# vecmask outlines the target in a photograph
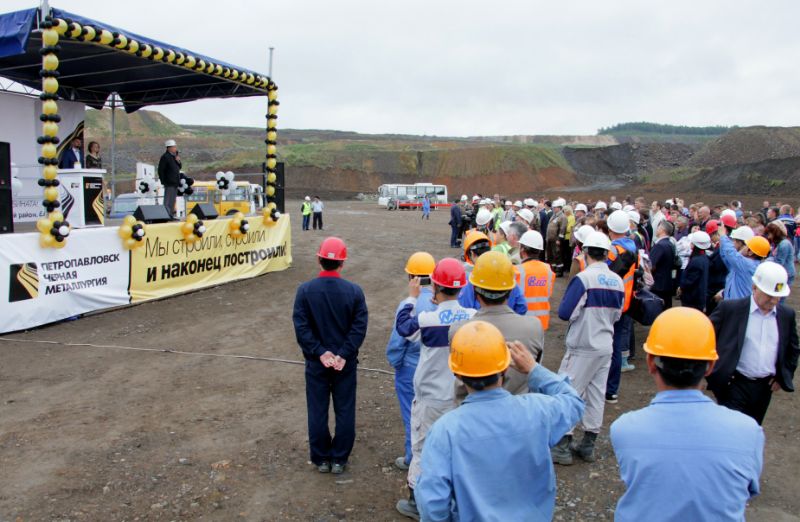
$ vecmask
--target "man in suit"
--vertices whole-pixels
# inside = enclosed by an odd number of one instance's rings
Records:
[[[719,360],[713,372],[707,377],[708,387],[715,395],[719,404],[749,415],[761,424],[768,408],[772,393],[782,389],[787,392],[794,392],[793,377],[800,353],[796,323],[795,310],[779,303],[780,298],[789,295],[788,275],[781,265],[768,261],[759,265],[753,277],[753,294],[749,297],[722,301],[710,317],[715,329]]]
[[[672,238],[674,227],[669,221],[663,219],[659,221],[655,231],[656,237],[650,252],[651,270],[654,282],[650,290],[664,301],[664,310],[668,309],[672,307],[673,284],[673,273],[675,266],[676,248]]]
[[[180,158],[175,141],[171,139],[165,142],[165,146],[166,150],[160,159],[158,167],[158,173],[159,179],[164,187],[164,205],[171,217],[175,217],[175,206],[177,195],[177,190],[180,183],[180,174],[182,166]]]
[[[59,169],[76,169],[76,164],[80,164],[78,168],[84,168],[84,153],[82,149],[82,137],[75,137],[72,141],[71,146],[63,152],[59,165]]]
[[[451,227],[450,248],[459,248],[459,239],[462,223],[462,212],[458,202],[456,201],[451,205],[450,214],[450,219],[448,223]]]

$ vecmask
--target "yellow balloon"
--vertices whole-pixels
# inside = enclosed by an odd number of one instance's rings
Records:
[[[239,230],[241,226],[241,219],[240,219],[235,218],[230,221],[229,228],[233,230]]]
[[[277,161],[275,158],[268,158],[266,164],[267,162],[267,166],[269,169],[273,169],[276,167]]]
[[[209,63],[206,68],[206,72],[212,74],[214,73],[216,66],[215,64],[211,63]]]
[[[102,45],[106,45],[110,44],[113,40],[113,36],[111,32],[107,30],[102,30],[101,33],[100,42]]]
[[[57,200],[59,195],[58,190],[56,187],[47,187],[44,191],[44,199],[51,202]]]
[[[273,101],[277,99],[278,95],[278,90],[276,89],[272,89],[274,90],[270,90],[268,94],[268,99],[269,101]]]
[[[272,196],[274,196],[275,192],[275,187],[271,185],[268,185],[266,188],[266,194],[271,197]]]
[[[59,40],[59,36],[57,31],[53,29],[46,29],[42,32],[43,44],[50,47],[57,45]]]
[[[58,170],[57,171],[57,167],[52,165],[49,165],[44,167],[43,171],[43,175],[44,179],[49,180],[51,180],[56,179]]]
[[[61,242],[55,241],[55,238],[52,245],[53,248],[60,249],[66,246],[66,240],[62,240]]]
[[[66,24],[65,20],[61,19],[57,19],[56,22],[55,31],[60,35],[64,35],[66,32],[68,28],[67,24]]]
[[[54,222],[59,221],[64,221],[64,217],[62,213],[59,211],[55,211],[51,213],[48,216],[50,220]]]
[[[182,224],[181,229],[182,233],[185,235],[191,234],[193,232],[194,228],[193,224],[186,222]]]
[[[221,65],[217,64],[215,67],[215,71],[213,72],[217,75],[219,75],[221,74],[223,69]]]
[[[267,140],[272,141],[276,141],[277,139],[277,132],[273,130],[271,130],[267,132]]]
[[[51,143],[47,143],[42,146],[42,156],[46,158],[55,158],[57,154],[57,149],[55,145]]]
[[[47,100],[42,103],[42,113],[49,115],[56,114],[58,109],[57,103],[53,100]]]
[[[204,60],[200,59],[196,64],[197,68],[204,71],[206,67],[206,64]]]
[[[240,212],[238,212],[234,215],[234,219],[238,219],[241,220],[245,218],[245,217],[244,213]]]
[[[191,243],[197,241],[198,237],[193,233],[192,233],[185,236],[185,241]]]
[[[231,72],[231,76],[230,76],[232,80],[237,80],[239,76],[239,72],[237,70],[233,69]]]
[[[271,202],[267,204],[266,208],[270,211],[273,209],[276,209],[277,207],[276,203],[272,202]]]
[[[49,94],[53,94],[57,92],[59,85],[57,79],[52,77],[48,77],[43,79],[43,91]]]
[[[118,49],[123,49],[127,48],[128,44],[128,40],[126,36],[120,34],[118,38],[119,38],[119,42],[118,43],[115,47]]]
[[[153,51],[151,46],[147,44],[144,44],[141,55],[144,59],[152,55]]]
[[[253,74],[249,74],[247,79],[247,83],[252,85],[254,83],[255,79],[254,75]]]
[[[40,246],[44,248],[48,248],[53,247],[56,242],[54,237],[49,232],[45,234],[44,233],[40,235]]]
[[[119,227],[118,232],[119,237],[123,239],[127,239],[131,237],[132,233],[132,229],[130,225],[124,224]]]
[[[139,50],[140,46],[138,42],[134,40],[130,40],[127,50],[127,51],[131,53],[135,53]]]
[[[75,38],[79,37],[82,31],[82,27],[77,23],[73,23],[71,26],[69,34],[70,37]]]
[[[83,40],[88,42],[93,40],[96,36],[96,32],[94,28],[90,26],[88,26],[84,29],[86,29],[86,33],[82,38]]]
[[[271,144],[269,145],[267,145],[267,154],[271,155],[275,155],[277,151],[276,146]]]
[[[137,222],[136,218],[132,215],[126,215],[123,220],[124,224],[132,227],[132,226],[136,224]]]
[[[137,247],[140,243],[140,242],[132,238],[128,238],[123,241],[123,245],[125,249],[130,250],[131,250]]]
[[[50,230],[53,226],[51,220],[44,218],[38,220],[36,226],[40,233],[46,234],[50,234]]]
[[[166,61],[169,63],[173,63],[171,62],[175,61],[176,55],[174,51],[173,50],[169,50],[166,55]]]
[[[161,48],[156,46],[153,50],[153,59],[157,61],[161,61],[164,56],[164,50]]]
[[[196,58],[190,55],[186,59],[185,63],[183,64],[188,68],[194,68],[196,64]]]
[[[268,109],[268,114],[273,115],[277,115],[278,109],[278,105],[272,104],[274,105],[270,105]]]
[[[277,178],[276,173],[272,172],[271,172],[267,175],[267,179],[268,183],[273,184],[276,182]]]
[[[59,63],[59,61],[56,55],[51,53],[44,56],[43,59],[43,69],[50,71],[57,70]]]
[[[186,58],[182,53],[178,53],[176,56],[175,64],[181,65],[185,62]]]
[[[49,121],[43,123],[43,135],[50,137],[55,137],[58,132],[58,127],[57,123]]]
[[[188,214],[186,217],[186,222],[193,224],[197,222],[199,219],[197,215],[195,214]]]

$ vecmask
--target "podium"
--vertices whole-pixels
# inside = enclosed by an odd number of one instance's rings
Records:
[[[105,215],[104,186],[104,175],[107,171],[103,169],[59,169],[58,176],[60,183],[59,190],[60,210],[73,228],[84,228],[104,225]]]

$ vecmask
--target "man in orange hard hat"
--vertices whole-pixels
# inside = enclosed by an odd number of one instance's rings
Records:
[[[357,355],[366,334],[368,318],[367,307],[362,289],[357,285],[341,278],[340,273],[347,256],[346,245],[340,238],[328,237],[321,244],[317,255],[321,270],[318,277],[301,285],[297,291],[294,304],[293,319],[296,338],[306,360],[305,370],[310,456],[319,472],[340,474],[344,471],[355,440],[355,408]],[[328,425],[328,414],[331,395],[333,396],[336,421],[335,434],[332,439]]]
[[[658,392],[648,407],[622,415],[611,427],[611,438],[622,478],[628,489],[618,502],[614,518],[618,522],[629,522],[649,520],[744,520],[747,501],[759,493],[759,478],[762,470],[764,433],[754,420],[740,413],[715,404],[701,392],[702,379],[714,370],[717,355],[714,329],[708,318],[695,308],[675,307],[665,311],[654,321],[644,347],[648,373],[653,376]]]

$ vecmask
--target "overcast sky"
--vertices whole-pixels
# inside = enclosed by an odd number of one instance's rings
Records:
[[[798,33],[800,2],[794,1],[588,1],[382,1],[222,0],[113,2],[93,0],[52,0],[50,5],[244,67],[267,73],[267,47],[275,46],[273,77],[280,87],[280,127],[459,136],[511,134],[594,134],[598,128],[629,120],[692,125],[798,125],[800,121],[800,39]],[[158,109],[179,123],[262,126],[265,98],[214,100],[162,107]],[[0,12],[38,6],[37,0],[2,0]]]

